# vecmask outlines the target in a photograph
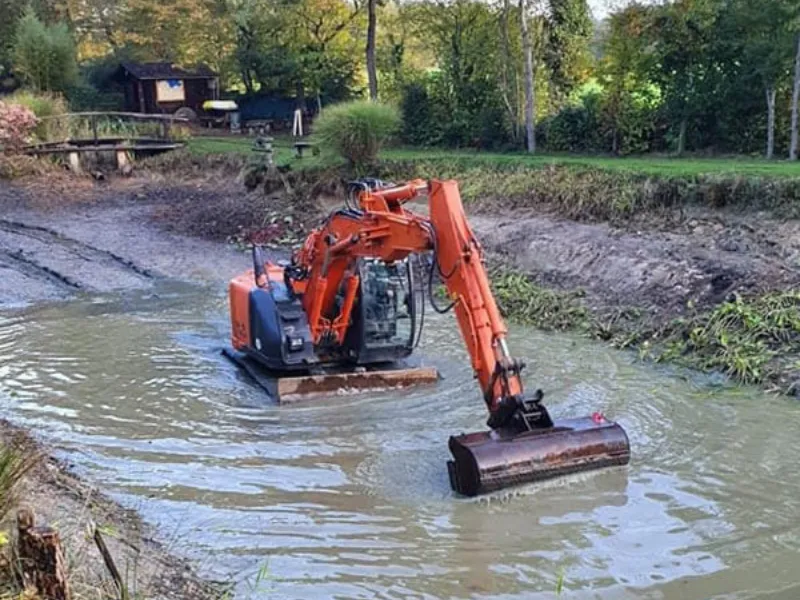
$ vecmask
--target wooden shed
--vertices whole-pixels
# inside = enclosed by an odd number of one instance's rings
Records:
[[[117,71],[115,79],[124,86],[126,110],[136,112],[151,114],[172,114],[182,108],[189,108],[196,114],[201,113],[203,101],[217,100],[219,96],[219,75],[203,64],[191,69],[186,69],[167,62],[155,62],[153,63],[122,63]]]

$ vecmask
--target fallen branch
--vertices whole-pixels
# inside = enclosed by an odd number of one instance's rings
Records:
[[[114,581],[121,598],[127,598],[127,591],[123,580],[106,545],[100,529],[94,525],[93,538],[97,547],[101,554],[106,567]]]

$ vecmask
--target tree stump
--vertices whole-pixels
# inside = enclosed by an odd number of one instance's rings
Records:
[[[22,508],[17,514],[18,528],[17,550],[23,586],[35,589],[42,598],[49,600],[69,600],[70,596],[65,559],[58,532],[51,528],[35,526],[35,517],[33,511]]]

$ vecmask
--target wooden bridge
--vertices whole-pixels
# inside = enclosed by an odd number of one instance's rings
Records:
[[[81,171],[81,155],[87,153],[114,153],[118,169],[127,170],[133,157],[152,155],[177,149],[186,145],[180,135],[180,125],[188,125],[188,120],[167,115],[115,112],[82,112],[42,117],[37,128],[37,136],[45,140],[28,146],[23,150],[30,155],[65,155],[72,170]]]

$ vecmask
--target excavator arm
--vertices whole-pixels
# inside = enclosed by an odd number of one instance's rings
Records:
[[[359,285],[355,262],[361,257],[378,258],[386,262],[401,260],[414,253],[433,252],[433,264],[451,299],[459,327],[491,418],[489,423],[493,428],[506,425],[515,414],[540,419],[538,425],[551,426],[549,418],[535,395],[532,403],[523,401],[523,386],[520,375],[522,364],[511,357],[506,341],[507,330],[491,290],[483,259],[483,252],[468,223],[456,181],[416,181],[403,185],[380,189],[366,188],[359,196],[359,208],[335,211],[321,227],[314,231],[294,259],[300,278],[294,282],[295,291],[303,294],[303,303],[315,343],[344,343]],[[429,217],[405,209],[405,203],[423,194],[429,197]],[[344,301],[337,302],[343,291]]]

